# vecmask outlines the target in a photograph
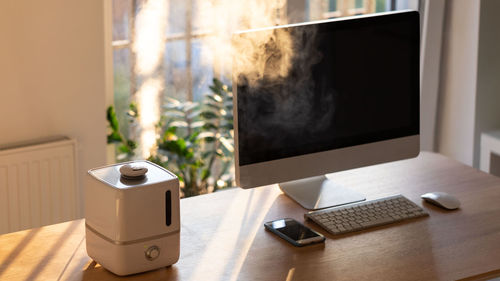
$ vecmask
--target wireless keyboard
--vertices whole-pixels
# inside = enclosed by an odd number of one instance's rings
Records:
[[[335,207],[307,213],[304,216],[306,220],[310,219],[325,229],[332,234],[340,234],[362,230],[368,228],[397,222],[418,217],[428,216],[428,214],[420,207],[408,199],[401,195],[394,196]]]

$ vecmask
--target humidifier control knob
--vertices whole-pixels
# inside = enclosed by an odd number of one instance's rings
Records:
[[[158,246],[151,246],[145,251],[145,255],[148,260],[154,260],[159,257],[160,251],[160,250]]]
[[[141,178],[144,177],[148,170],[145,166],[143,166],[135,164],[127,164],[120,167],[120,172],[123,177],[131,179]]]

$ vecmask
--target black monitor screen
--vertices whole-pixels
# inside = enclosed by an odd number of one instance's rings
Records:
[[[242,68],[242,64],[234,64],[237,98],[239,166],[312,153],[419,134],[419,16],[417,12],[405,12],[378,16],[354,18],[347,20],[322,22],[304,25],[279,27],[271,30],[250,31],[238,34],[236,40],[251,41],[255,48],[248,57],[255,69]],[[289,50],[279,50],[283,46],[287,46]]]

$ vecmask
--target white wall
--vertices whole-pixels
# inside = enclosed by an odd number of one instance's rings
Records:
[[[479,17],[480,1],[460,0],[446,1],[442,56],[441,75],[436,137],[437,151],[469,165],[473,165],[474,145],[475,108],[476,98],[477,58],[479,26]]]
[[[435,140],[437,108],[439,92],[441,55],[443,32],[443,23],[445,7],[445,0],[435,0],[431,1],[425,1],[423,20],[421,36],[421,60],[420,77],[421,81],[420,118],[420,144],[421,150],[435,151],[436,147]]]
[[[480,153],[480,136],[482,132],[500,129],[500,17],[497,15],[500,10],[500,1],[496,0],[481,0],[479,41],[478,54],[477,85],[476,90],[476,113],[474,139],[474,167],[479,167]]]
[[[440,97],[438,109],[437,129],[436,134],[437,150],[444,154],[471,166],[478,168],[480,160],[480,133],[487,131],[500,129],[500,57],[498,53],[500,49],[500,18],[498,14],[500,7],[500,1],[493,0],[470,1],[466,0],[447,0],[446,3],[440,81]]]
[[[105,82],[104,67],[104,38],[103,1],[53,0],[38,1],[32,0],[2,0],[0,11],[0,145],[57,135],[65,135],[76,139],[78,143],[78,163],[80,188],[87,169],[106,164]]]

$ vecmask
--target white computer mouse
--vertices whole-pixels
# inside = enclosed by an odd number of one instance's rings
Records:
[[[443,208],[446,209],[451,210],[456,209],[460,207],[460,201],[455,197],[447,193],[443,192],[432,192],[421,195],[421,198],[430,203]]]

